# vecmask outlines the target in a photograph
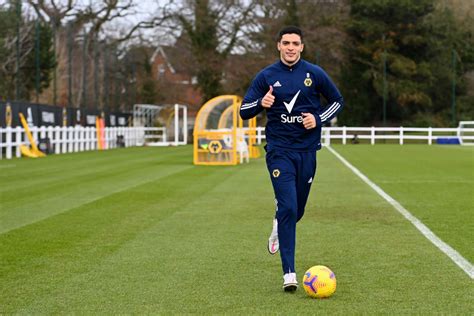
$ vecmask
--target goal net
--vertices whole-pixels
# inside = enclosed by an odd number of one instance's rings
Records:
[[[135,127],[143,127],[143,134],[142,136],[146,145],[153,146],[183,145],[187,144],[187,106],[178,104],[170,105],[160,105],[136,104],[134,105],[133,118],[133,123]]]
[[[459,139],[460,144],[463,145],[474,145],[474,121],[460,121],[459,123],[457,135]]]

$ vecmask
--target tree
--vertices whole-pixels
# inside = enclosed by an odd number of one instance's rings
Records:
[[[38,40],[39,42],[28,56],[24,69],[29,74],[25,78],[24,84],[26,89],[30,93],[36,89],[36,84],[38,84],[38,93],[41,93],[50,86],[53,69],[55,68],[56,62],[55,56],[53,50],[53,34],[50,25],[45,24],[37,21],[38,25],[38,31],[35,35],[34,41]],[[36,76],[39,76],[37,83],[36,81]],[[37,74],[36,72],[38,67],[39,73]],[[25,99],[29,99],[28,95]],[[39,51],[36,51],[37,47]],[[36,65],[37,61],[39,65]]]
[[[248,28],[245,50],[247,58],[239,58],[239,63],[233,71],[241,77],[234,80],[237,91],[244,93],[251,80],[260,69],[278,59],[278,52],[276,48],[276,37],[280,29],[285,26],[292,25],[298,26],[303,30],[305,47],[302,57],[311,62],[320,64],[330,74],[332,78],[338,81],[341,67],[344,57],[343,50],[346,40],[344,25],[348,16],[348,0],[333,0],[329,1],[323,0],[314,1],[294,0],[290,1],[284,0],[255,0],[257,17],[253,19],[253,24]]]
[[[141,89],[141,97],[142,103],[147,104],[155,104],[157,100],[156,82],[153,80],[152,71],[152,67],[149,60],[149,56],[145,53],[143,64],[145,74]]]
[[[347,51],[348,65],[343,72],[345,97],[351,105],[343,113],[341,117],[346,124],[353,125],[373,124],[382,121],[384,95],[386,102],[387,119],[393,124],[416,125],[446,125],[449,119],[444,110],[449,103],[450,87],[450,59],[446,54],[456,47],[464,54],[467,50],[461,48],[468,45],[453,20],[443,20],[435,11],[435,0],[401,1],[352,0],[351,5],[351,20],[347,31],[352,42]]]
[[[247,24],[253,13],[254,3],[247,4],[243,1],[235,1],[231,0],[223,1],[195,0],[188,3],[190,11],[183,7],[178,8],[173,14],[177,22],[181,26],[181,31],[185,33],[190,40],[190,49],[193,53],[193,60],[199,86],[203,95],[205,101],[222,93],[222,77],[224,66],[228,56],[231,52],[238,44],[243,26]]]
[[[286,4],[286,10],[285,25],[289,25],[298,26],[299,28],[300,25],[298,13],[298,6],[296,2],[296,0],[289,0]]]
[[[94,104],[95,108],[110,108],[114,103],[116,108],[120,107],[126,101],[121,97],[124,86],[120,83],[126,75],[118,63],[126,48],[126,42],[137,39],[140,28],[153,28],[167,20],[158,15],[149,21],[139,21],[131,25],[120,27],[120,24],[116,24],[108,32],[106,28],[116,21],[134,14],[138,2],[133,0],[110,0],[88,1],[80,3],[72,0],[62,1],[27,0],[28,4],[35,10],[39,19],[50,24],[54,32],[55,52],[58,63],[54,78],[68,78],[68,80],[58,80],[59,103],[63,105],[70,103],[69,106],[90,106],[91,100],[95,100],[100,104]],[[52,94],[56,95],[56,79],[54,79],[53,90]],[[165,4],[162,8],[166,8],[169,4]],[[71,87],[69,87],[69,80],[71,80]],[[115,52],[110,52],[111,48]]]
[[[434,101],[435,99],[432,116],[443,125],[450,123],[457,127],[457,120],[474,120],[474,81],[469,84],[469,75],[474,75],[474,19],[463,19],[456,14],[452,7],[447,7],[439,6],[426,21],[431,36],[429,42],[431,53],[430,58],[433,75],[437,80],[430,91]],[[467,7],[463,15],[474,14],[474,5],[471,4],[471,12]]]
[[[255,7],[254,11],[254,15],[250,22],[246,25],[244,34],[245,38],[241,45],[242,54],[237,54],[230,57],[225,67],[226,78],[225,85],[226,91],[242,95],[245,93],[256,73],[269,64],[277,60],[278,54],[276,47],[276,37],[278,32],[286,23],[293,24],[298,24],[298,4],[294,1],[288,2],[285,0],[254,0]]]
[[[37,56],[39,61],[39,93],[50,85],[51,72],[55,65],[55,59],[52,50],[52,37],[51,28],[43,23],[39,23],[38,28],[38,32],[35,32],[35,24],[38,21],[28,20],[23,16],[18,17],[16,10],[16,1],[10,1],[9,5],[0,7],[0,75],[3,79],[0,84],[0,95],[9,99],[14,99],[16,88],[20,93],[20,99],[28,100],[35,89],[36,84]],[[18,39],[20,51],[17,54],[16,45]],[[17,61],[19,65],[19,73],[17,73],[16,65]],[[17,32],[17,24],[20,24],[19,32]],[[16,80],[18,75],[21,80]]]
[[[3,5],[0,9],[0,67],[0,76],[4,79],[0,81],[0,95],[4,98],[12,98],[15,90],[15,83],[14,79],[15,63],[16,58],[15,53],[15,44],[16,38],[15,29],[17,22],[14,5],[6,6],[8,5]]]

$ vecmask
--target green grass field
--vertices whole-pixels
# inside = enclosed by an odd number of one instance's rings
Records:
[[[273,213],[273,194],[263,158],[235,167],[197,167],[192,165],[192,148],[188,146],[176,148],[133,148],[52,156],[38,160],[20,159],[0,162],[0,314],[53,314],[60,313],[97,314],[152,313],[175,314],[189,313],[210,314],[447,314],[474,315],[474,281],[326,149],[318,152],[318,172],[304,218],[298,225],[296,262],[300,281],[304,271],[312,265],[325,264],[334,270],[339,286],[333,297],[325,300],[309,299],[301,287],[294,295],[281,291],[282,280],[279,256],[269,256],[266,249]],[[398,145],[341,145],[334,148],[423,222],[435,233],[470,261],[474,260],[473,236],[474,210],[474,149],[456,146]]]

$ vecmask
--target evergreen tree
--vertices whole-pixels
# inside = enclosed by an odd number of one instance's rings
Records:
[[[300,24],[298,14],[298,7],[296,1],[297,0],[289,0],[286,4],[286,10],[285,25],[291,25],[300,27]]]
[[[347,49],[349,64],[343,71],[345,97],[349,105],[340,117],[344,123],[350,125],[380,124],[382,118],[384,90],[386,91],[386,102],[387,118],[392,124],[417,125],[445,125],[448,121],[447,110],[449,106],[451,76],[449,55],[454,47],[465,57],[470,55],[469,49],[461,48],[466,45],[466,39],[457,28],[453,19],[446,19],[435,12],[434,0],[405,1],[389,0],[382,1],[374,0],[353,0],[351,4],[351,21],[348,28],[351,44]],[[384,88],[384,63],[386,72],[386,85]],[[462,73],[459,69],[457,76]],[[459,58],[460,63],[464,58]]]
[[[38,53],[40,62],[39,67],[40,72],[39,77],[39,88],[40,92],[49,86],[52,72],[55,66],[55,58],[52,45],[53,45],[52,32],[50,27],[40,23],[39,32],[39,51],[36,52],[36,43],[35,20],[26,20],[23,16],[19,22],[16,13],[15,1],[11,1],[9,6],[0,7],[0,78],[0,98],[11,99],[15,98],[16,83],[15,79],[17,75],[22,79],[18,81],[21,99],[28,100],[35,89],[36,77],[36,53]],[[20,50],[17,56],[16,43],[18,35],[20,36]],[[16,61],[19,60],[20,74],[16,74]],[[18,21],[20,24],[20,33],[17,35],[17,27]]]
[[[0,76],[3,80],[0,80],[0,99],[11,98],[14,94],[15,84],[13,75],[15,66],[14,62],[12,59],[15,46],[13,45],[15,38],[16,16],[13,4],[12,6],[6,7],[0,7]]]
[[[152,71],[152,67],[150,63],[148,55],[145,55],[144,62],[144,70],[145,74],[143,83],[141,89],[141,95],[142,103],[147,104],[155,104],[157,99],[156,83],[153,79]]]
[[[28,93],[28,96],[36,90],[36,54],[38,54],[39,60],[39,94],[50,85],[52,77],[52,73],[56,64],[56,61],[53,50],[53,34],[50,26],[40,22],[38,35],[34,31],[32,39],[33,43],[36,41],[36,36],[38,36],[39,43],[39,51],[36,53],[36,45],[34,44],[34,49],[28,55],[26,63],[22,70],[24,71],[26,80],[24,81],[25,89]]]
[[[191,48],[195,57],[197,62],[196,67],[197,78],[204,100],[208,100],[216,96],[221,94],[222,90],[221,79],[222,65],[226,57],[225,53],[221,53],[217,50],[219,43],[217,32],[218,14],[210,8],[210,4],[208,0],[198,0],[195,2],[194,17],[195,19],[194,24],[180,15],[179,17],[184,29],[191,41]]]
[[[430,63],[433,76],[436,79],[430,90],[430,94],[434,102],[432,111],[432,115],[434,122],[445,126],[450,123],[457,127],[457,121],[462,120],[470,120],[474,119],[474,96],[469,94],[465,75],[474,69],[474,29],[467,24],[463,25],[454,17],[454,12],[447,8],[444,8],[436,11],[426,19],[426,23],[429,30]],[[456,112],[453,118],[452,111],[453,102],[455,102]],[[455,89],[455,97],[453,101],[453,84]]]

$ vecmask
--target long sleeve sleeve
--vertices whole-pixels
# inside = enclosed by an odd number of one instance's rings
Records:
[[[254,117],[258,114],[264,109],[261,104],[261,100],[265,95],[268,90],[265,79],[262,73],[259,73],[256,77],[252,82],[242,102],[240,109],[240,115],[242,119],[249,119]]]
[[[321,87],[320,87],[322,95],[326,98],[328,104],[319,114],[320,123],[328,122],[338,114],[342,109],[344,105],[344,101],[342,96],[336,86],[328,75],[323,71],[321,73],[320,83]]]

